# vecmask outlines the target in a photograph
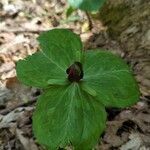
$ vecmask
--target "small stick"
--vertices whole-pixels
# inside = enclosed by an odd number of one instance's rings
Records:
[[[0,30],[0,33],[17,33],[15,34],[22,33],[26,33],[24,32],[37,34],[39,33],[42,32],[49,30],[51,29],[49,29],[45,30],[47,29],[38,30],[34,30],[20,29],[2,29],[4,30]]]
[[[89,30],[92,30],[93,26],[92,20],[88,12],[87,11],[85,12],[88,20],[89,26]]]

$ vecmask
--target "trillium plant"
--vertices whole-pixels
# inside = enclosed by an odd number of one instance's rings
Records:
[[[105,109],[107,107],[116,107],[122,108],[130,106],[136,103],[139,98],[139,93],[137,85],[130,70],[124,61],[120,58],[105,50],[90,50],[84,51],[83,48],[82,43],[78,35],[66,29],[54,29],[43,33],[39,36],[38,40],[40,44],[41,50],[23,60],[20,60],[17,64],[17,75],[19,80],[23,83],[30,86],[41,88],[43,89],[43,93],[39,98],[37,102],[36,109],[33,115],[33,132],[39,143],[49,150],[54,150],[68,146],[72,146],[76,150],[90,150],[95,146],[106,126],[106,119],[107,117]]]

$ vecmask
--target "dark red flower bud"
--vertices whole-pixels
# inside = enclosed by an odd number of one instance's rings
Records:
[[[68,80],[71,82],[75,82],[73,81],[78,82],[79,82],[81,78],[82,80],[83,76],[83,72],[82,65],[80,62],[76,62],[70,66],[66,71],[66,72],[68,75]]]

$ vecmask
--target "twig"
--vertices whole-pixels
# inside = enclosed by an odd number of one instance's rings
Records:
[[[31,105],[36,102],[38,97],[34,97],[34,98],[27,102],[25,102],[21,103],[16,106],[14,106],[10,108],[8,108],[4,110],[0,111],[1,116],[2,115],[5,115],[9,113],[19,107],[25,107]]]
[[[52,28],[48,29],[44,29],[38,30],[34,30],[20,29],[7,29],[3,30],[5,29],[1,30],[0,29],[0,33],[17,33],[15,34],[22,33],[26,33],[24,32],[31,33],[38,34],[38,33],[46,31],[51,29]]]
[[[92,20],[88,12],[86,10],[86,15],[88,20],[89,26],[89,30],[92,30],[93,26]]]
[[[52,26],[51,28],[47,28],[43,29],[45,28],[41,29],[36,29],[38,30],[30,29],[31,30],[22,28],[14,29],[13,28],[11,29],[7,28],[3,29],[0,30],[0,33],[14,33],[18,34],[21,33],[25,33],[25,32],[29,33],[40,34],[38,33],[42,32],[54,29]],[[62,28],[60,27],[55,27],[55,29],[57,29]],[[71,27],[70,30],[73,30]],[[62,27],[64,28],[65,28],[67,27]]]

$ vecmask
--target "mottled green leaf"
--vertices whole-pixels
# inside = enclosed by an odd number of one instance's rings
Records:
[[[110,107],[125,107],[130,106],[134,104],[138,101],[139,97],[139,93],[137,83],[136,83],[130,70],[126,63],[120,58],[114,55],[109,52],[97,50],[89,51],[85,53],[85,62],[83,66],[84,74],[83,83],[84,81],[84,86],[86,85],[92,89],[96,91],[98,100],[100,100],[105,106]]]
[[[79,36],[69,30],[65,29],[55,29],[45,32],[43,32],[38,38],[40,45],[41,48],[43,52],[51,61],[52,62],[56,64],[58,68],[59,68],[62,70],[66,70],[68,66],[74,63],[74,61],[80,61],[81,58],[78,57],[80,52],[80,56],[83,56],[81,55],[82,51],[82,44],[80,39]]]
[[[60,80],[60,79],[64,81],[65,83],[66,79],[66,75],[65,70],[63,70],[58,67],[53,63],[50,61],[48,57],[41,52],[38,52],[32,55],[33,56],[28,56],[26,59],[22,60],[17,63],[17,76],[20,81],[27,85],[33,86],[36,87],[43,88],[49,85],[49,82],[47,82],[51,79]]]
[[[72,144],[77,150],[86,150],[91,149],[96,143],[104,129],[105,128],[106,114],[105,110],[103,106],[98,100],[91,96],[86,93],[87,92],[82,91],[78,83],[73,83],[68,86],[53,87],[43,94],[40,98],[37,103],[36,110],[33,117],[33,129],[39,143],[44,145],[50,150],[56,149],[59,147],[64,147],[68,144]]]
[[[17,64],[17,75],[18,79],[24,83],[24,84],[37,87],[41,87],[42,88],[48,86],[50,82],[47,81],[51,79],[55,80],[61,80],[65,82],[67,77],[66,72],[66,68],[67,70],[68,66],[74,63],[74,61],[80,61],[80,60],[82,56],[82,44],[80,39],[77,35],[70,31],[66,29],[55,29],[45,32],[44,32],[40,35],[38,39],[40,43],[40,45],[42,49],[40,52],[36,53],[31,56],[29,56],[25,59],[24,60],[20,60]]]

